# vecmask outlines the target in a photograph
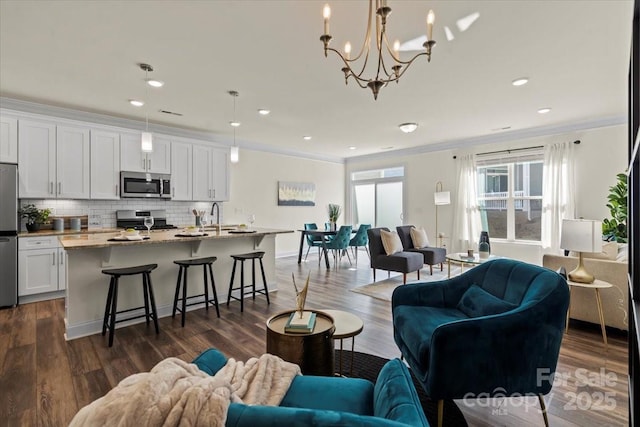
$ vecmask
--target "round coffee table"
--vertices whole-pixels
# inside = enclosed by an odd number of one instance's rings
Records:
[[[355,336],[359,335],[362,332],[364,325],[363,321],[357,316],[351,313],[339,310],[322,309],[321,311],[329,315],[334,319],[335,331],[333,335],[333,340],[340,340],[340,349],[339,370],[338,374],[342,375],[342,371],[343,339],[352,338],[351,353],[350,375],[352,375],[353,367],[353,359],[355,340]]]
[[[290,310],[274,315],[266,321],[266,352],[275,355],[285,360],[299,365],[303,374],[308,375],[314,375],[333,376],[334,370],[334,349],[333,338],[335,329],[333,317],[323,311],[306,309],[316,313],[316,322],[312,333],[286,333],[284,329],[289,317],[295,310]]]
[[[480,258],[478,253],[475,253],[473,257],[468,257],[466,253],[451,253],[446,255],[446,257],[448,268],[448,278],[452,277],[451,276],[451,262],[457,263],[461,265],[461,274],[465,264],[472,266],[481,264],[487,261],[496,259],[500,258],[499,256],[491,255],[487,258]]]

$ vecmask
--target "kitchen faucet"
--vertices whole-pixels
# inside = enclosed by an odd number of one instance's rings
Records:
[[[220,229],[220,208],[217,202],[213,202],[210,215],[213,216],[215,210],[216,216],[216,224],[218,228],[219,231]]]

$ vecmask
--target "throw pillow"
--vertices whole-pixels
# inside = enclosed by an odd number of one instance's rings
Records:
[[[395,253],[403,251],[403,246],[401,240],[399,236],[395,231],[391,232],[389,231],[381,230],[381,237],[383,246],[387,255],[391,255]]]
[[[413,227],[410,230],[410,234],[413,244],[415,248],[424,248],[430,246],[428,238],[426,232],[423,227],[419,228]]]
[[[465,292],[457,305],[457,309],[461,311],[469,317],[473,318],[491,315],[498,314],[511,310],[519,306],[503,300],[486,291],[476,284],[472,284]]]

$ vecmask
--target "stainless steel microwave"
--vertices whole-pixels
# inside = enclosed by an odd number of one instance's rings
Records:
[[[171,182],[170,184],[171,175],[165,174],[144,173],[132,172],[121,172],[121,192],[120,196],[123,198],[171,198]]]

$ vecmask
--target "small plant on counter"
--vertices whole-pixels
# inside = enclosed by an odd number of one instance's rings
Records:
[[[35,205],[31,204],[27,204],[17,211],[20,217],[26,219],[27,231],[37,231],[40,227],[40,225],[47,222],[50,214],[51,214],[51,209],[47,208],[43,209],[38,209]]]

